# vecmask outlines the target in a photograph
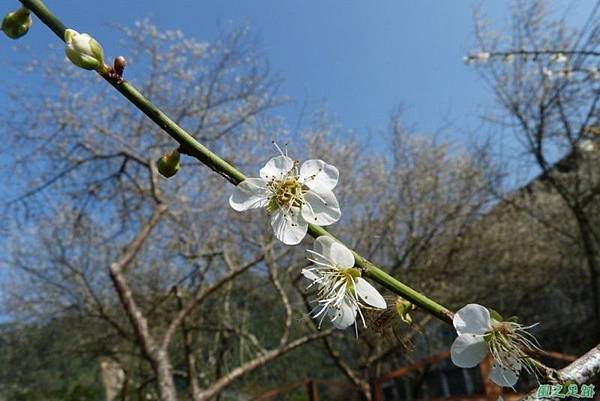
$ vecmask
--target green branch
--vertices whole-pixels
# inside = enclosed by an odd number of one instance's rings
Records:
[[[246,178],[244,174],[205,147],[186,131],[178,125],[140,93],[132,84],[126,81],[114,79],[105,74],[103,78],[160,127],[179,143],[181,152],[195,157],[210,168],[224,177],[235,186]],[[362,269],[365,276],[380,284],[392,292],[403,297],[434,316],[447,323],[452,324],[453,312],[399,281],[355,252],[353,252],[356,260],[356,266]],[[28,8],[64,42],[64,32],[66,28],[62,22],[49,10],[41,0],[20,0],[23,5]],[[308,233],[315,238],[323,235],[332,236],[326,230],[319,226],[309,224]]]

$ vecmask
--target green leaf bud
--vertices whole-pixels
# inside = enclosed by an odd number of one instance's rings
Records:
[[[32,24],[32,20],[30,10],[22,6],[21,8],[13,12],[8,13],[3,19],[1,29],[9,38],[13,39],[17,39],[25,35],[29,30]]]
[[[490,317],[496,321],[501,322],[504,320],[503,318],[498,312],[491,308],[487,308],[490,313]]]
[[[401,297],[397,297],[395,303],[396,311],[403,322],[409,325],[412,323],[412,318],[409,313],[409,312],[413,310],[413,304],[409,301]]]
[[[168,178],[172,177],[179,171],[180,167],[180,152],[176,149],[159,158],[157,162],[157,167],[159,172],[163,177]]]

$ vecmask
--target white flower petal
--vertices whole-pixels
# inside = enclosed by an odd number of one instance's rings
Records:
[[[453,363],[458,367],[469,368],[477,366],[486,355],[488,351],[488,347],[484,340],[483,336],[481,336],[470,334],[461,334],[456,338],[451,347],[451,358]]]
[[[311,160],[308,160],[303,163],[300,170],[300,179],[308,188],[315,189],[332,190],[337,184],[339,176],[339,170],[334,166],[326,163],[321,160],[315,159]]]
[[[517,362],[517,364],[510,367],[503,366],[498,363],[493,363],[489,375],[489,379],[495,383],[500,386],[507,387],[514,387],[518,380],[519,376],[519,372],[522,366]]]
[[[383,309],[387,308],[387,305],[382,295],[368,282],[364,279],[359,277],[356,281],[355,287],[359,297],[367,304],[376,308]]]
[[[455,313],[453,320],[453,323],[456,330],[459,335],[467,333],[474,334],[484,334],[490,330],[490,314],[487,308],[477,304],[468,304]]]
[[[354,256],[350,250],[342,244],[338,242],[330,236],[319,236],[314,243],[314,251],[320,254],[327,260],[334,265],[341,268],[349,268],[354,266],[355,262]]]
[[[79,32],[76,31],[72,29],[66,29],[64,33],[64,38],[65,42],[67,45],[70,44],[75,36],[79,35]]]
[[[332,237],[324,235],[325,236],[320,236],[314,241],[313,248],[315,252],[323,256],[324,258],[333,263],[333,261],[331,258],[331,245],[337,242]]]
[[[267,180],[260,178],[248,178],[237,185],[229,199],[230,206],[237,211],[243,211],[251,209],[265,207],[268,203],[270,195],[270,192],[267,188]]]
[[[353,267],[355,263],[355,259],[353,254],[347,247],[342,244],[338,242],[333,242],[329,249],[329,256],[331,260],[337,267],[344,268],[349,268]]]
[[[590,152],[595,150],[595,146],[593,141],[588,139],[584,140],[582,140],[578,145],[579,149],[585,152]]]
[[[348,301],[344,300],[339,307],[335,306],[330,306],[327,312],[334,326],[338,329],[344,329],[348,327],[354,323],[356,319],[357,314],[357,310],[355,306]]]
[[[286,156],[281,155],[273,158],[267,162],[265,166],[260,170],[260,177],[269,180],[275,179],[278,180],[282,180],[293,167],[294,163],[292,159]]]
[[[320,278],[314,271],[306,269],[303,269],[302,272],[303,276],[309,280],[313,281],[317,281]]]
[[[299,208],[294,207],[287,211],[280,209],[273,213],[271,220],[271,225],[274,231],[275,236],[286,245],[295,245],[301,242],[307,232],[308,224],[301,218]]]
[[[92,53],[91,49],[90,44],[91,37],[87,34],[83,33],[85,34],[81,34],[74,36],[71,44],[75,51],[89,55],[93,54]]]
[[[317,192],[314,190],[310,190],[304,194],[304,199],[305,203],[302,207],[302,214],[305,220],[308,222],[322,226],[329,225],[338,221],[341,216],[341,211],[337,199],[331,190],[324,190]]]

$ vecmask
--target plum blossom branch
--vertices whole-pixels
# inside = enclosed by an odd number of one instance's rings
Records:
[[[555,71],[548,67],[542,67],[542,74],[547,80],[551,80],[555,74],[560,78],[565,79],[570,79],[574,77],[576,73],[584,74],[591,81],[596,81],[600,80],[600,71],[597,66],[585,67],[575,67],[569,66],[570,59],[577,56],[590,57],[600,57],[600,52],[595,51],[543,50],[523,50],[498,51],[494,52],[482,51],[464,56],[463,60],[467,64],[484,64],[494,60],[499,60],[507,64],[513,63],[517,58],[524,62],[531,60],[535,61],[545,57],[548,65],[567,65],[563,68],[560,68]]]
[[[247,178],[244,174],[200,143],[191,135],[178,125],[126,80],[118,79],[109,73],[99,74],[142,112],[180,144],[179,152],[196,158],[211,169],[219,174],[236,186]],[[420,293],[386,273],[380,268],[354,252],[352,252],[355,258],[355,266],[361,270],[364,276],[368,277],[395,293],[410,301],[446,323],[451,324],[453,315],[450,310]],[[20,0],[23,5],[29,9],[63,41],[66,27],[45,5],[42,0]],[[323,236],[333,236],[321,227],[313,224],[308,224],[307,233],[316,238]]]
[[[569,57],[576,56],[585,56],[600,57],[600,51],[590,51],[550,50],[532,50],[520,49],[518,50],[499,51],[491,52],[487,52],[483,51],[465,56],[465,62],[481,61],[484,62],[493,58],[497,58],[505,62],[512,62],[516,56],[520,56],[523,59],[536,59],[543,56],[547,56],[550,62],[559,63],[567,62]]]

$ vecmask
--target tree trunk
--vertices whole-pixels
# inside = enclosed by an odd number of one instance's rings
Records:
[[[165,350],[159,350],[155,356],[153,364],[153,369],[156,376],[160,401],[177,401],[176,390],[173,376],[172,367],[167,354]]]

